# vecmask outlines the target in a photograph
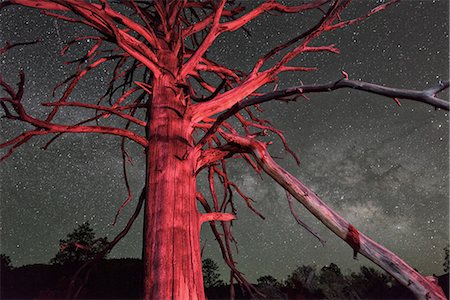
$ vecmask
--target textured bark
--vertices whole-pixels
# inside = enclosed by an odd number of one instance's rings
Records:
[[[181,101],[182,91],[176,87],[174,79],[170,71],[176,68],[176,58],[172,53],[168,52],[159,57],[169,70],[153,81],[153,96],[149,112],[148,133],[149,147],[147,153],[147,194],[145,207],[144,250],[144,299],[204,299],[199,230],[199,222],[200,216],[196,207],[196,191],[195,168],[196,157],[188,154],[193,146],[192,131],[189,121],[180,115],[184,108]]]
[[[166,108],[159,108],[153,107],[153,116],[151,140],[147,157],[147,186],[148,190],[145,208],[144,263],[145,267],[144,299],[204,299],[201,266],[199,226],[199,214],[196,209],[194,165],[194,160],[182,158],[189,147],[183,140],[190,140],[187,123],[172,111]]]

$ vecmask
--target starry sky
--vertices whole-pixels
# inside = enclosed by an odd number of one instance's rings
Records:
[[[449,151],[448,113],[422,104],[403,100],[400,108],[393,100],[356,91],[340,90],[329,94],[309,95],[309,99],[287,104],[276,102],[264,104],[261,116],[272,121],[277,128],[283,129],[290,146],[300,156],[300,167],[286,154],[278,141],[268,149],[283,167],[306,183],[332,207],[362,231],[394,252],[424,274],[442,273],[443,249],[448,243],[449,203],[448,155]],[[118,208],[127,195],[122,177],[121,157],[118,138],[86,134],[66,134],[44,152],[41,148],[49,138],[35,138],[0,165],[1,227],[1,252],[10,256],[14,266],[35,263],[47,263],[58,252],[58,241],[82,222],[89,220],[98,236],[113,238],[121,229],[134,209],[133,202],[123,212],[116,226],[111,225]],[[336,43],[342,54],[309,54],[298,58],[295,62],[321,68],[317,72],[305,74],[284,74],[280,76],[279,89],[301,83],[324,83],[339,78],[343,69],[352,78],[395,87],[424,89],[448,78],[448,1],[403,1],[359,24],[321,37],[316,44]],[[290,213],[284,191],[265,176],[259,177],[248,167],[238,162],[231,162],[229,168],[233,180],[256,201],[255,205],[267,218],[262,220],[248,210],[243,201],[236,201],[239,219],[234,224],[234,234],[238,242],[239,252],[236,256],[238,267],[251,281],[267,273],[282,279],[299,265],[314,264],[320,267],[334,261],[346,271],[356,270],[362,265],[373,265],[363,257],[353,260],[351,249],[300,206],[296,208],[302,220],[314,228],[327,243],[324,248],[313,236],[297,225]],[[34,10],[18,7],[11,7],[0,12],[0,44],[41,39],[41,43],[12,49],[0,58],[1,73],[7,82],[16,83],[19,70],[24,70],[26,77],[25,105],[34,116],[42,116],[45,111],[38,103],[54,100],[51,93],[53,86],[69,75],[73,69],[63,64],[86,50],[92,41],[81,42],[65,59],[58,54],[63,45],[77,36],[92,33],[89,29],[51,19]],[[211,57],[229,66],[248,70],[260,56],[278,44],[305,30],[319,17],[318,13],[283,16],[264,15],[249,24],[250,37],[241,32],[221,36],[209,51]],[[105,65],[80,83],[70,99],[94,102],[102,93],[110,77],[112,65]],[[140,257],[142,242],[142,221],[140,217],[130,233],[111,253],[109,257]],[[144,162],[142,148],[128,143],[134,161],[129,177],[134,194],[138,194],[144,182]],[[202,242],[205,246],[204,257],[211,257],[222,266],[220,251],[206,225],[202,230]],[[1,142],[30,128],[15,121],[0,119]],[[371,9],[378,1],[364,0],[353,3],[343,17],[357,16]],[[58,120],[73,123],[87,116],[87,111],[67,109]],[[200,174],[197,188],[205,190],[205,177]]]

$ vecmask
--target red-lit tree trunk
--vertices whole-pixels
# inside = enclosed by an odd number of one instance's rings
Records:
[[[147,153],[147,194],[145,206],[144,253],[144,299],[204,299],[202,271],[200,248],[200,216],[196,207],[196,201],[195,158],[191,151],[193,147],[192,128],[188,119],[181,116],[184,110],[182,90],[176,87],[173,75],[176,71],[177,58],[169,52],[160,56],[162,62],[168,70],[153,80],[153,95],[149,112],[148,133],[149,147]]]

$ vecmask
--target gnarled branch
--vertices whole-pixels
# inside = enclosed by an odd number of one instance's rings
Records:
[[[239,102],[223,113],[219,115],[214,123],[197,144],[200,149],[218,129],[224,121],[233,116],[244,108],[256,105],[273,100],[294,101],[298,98],[293,96],[299,96],[310,93],[330,92],[342,88],[350,88],[367,92],[395,99],[405,99],[424,103],[449,111],[449,102],[439,98],[436,95],[449,87],[449,81],[440,82],[437,86],[421,91],[406,89],[392,88],[366,82],[347,79],[340,79],[336,81],[323,84],[313,85],[304,85],[293,87],[287,89],[270,92],[259,96],[246,99]]]
[[[311,190],[300,181],[285,170],[274,161],[268,152],[265,144],[256,140],[229,134],[226,138],[231,142],[241,145],[243,151],[249,151],[254,157],[263,170],[302,204],[318,219],[327,227],[339,237],[352,247],[354,254],[359,253],[366,257],[382,268],[414,293],[418,299],[437,299],[442,300],[446,299],[441,288],[420,274],[400,258],[390,251],[374,241],[358,230],[351,224],[330,208]]]

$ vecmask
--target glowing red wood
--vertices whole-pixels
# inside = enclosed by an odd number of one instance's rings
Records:
[[[193,152],[188,153],[193,147],[192,128],[188,119],[180,117],[179,112],[185,111],[181,99],[182,93],[181,89],[177,88],[173,77],[170,73],[165,72],[153,81],[153,99],[150,111],[148,130],[149,147],[147,153],[147,194],[145,206],[144,251],[144,266],[145,270],[144,299],[204,299],[200,251],[200,228],[199,224],[200,216],[196,207],[196,193],[195,166],[196,159]],[[170,72],[175,71],[178,61],[174,53],[166,52],[158,57]]]

